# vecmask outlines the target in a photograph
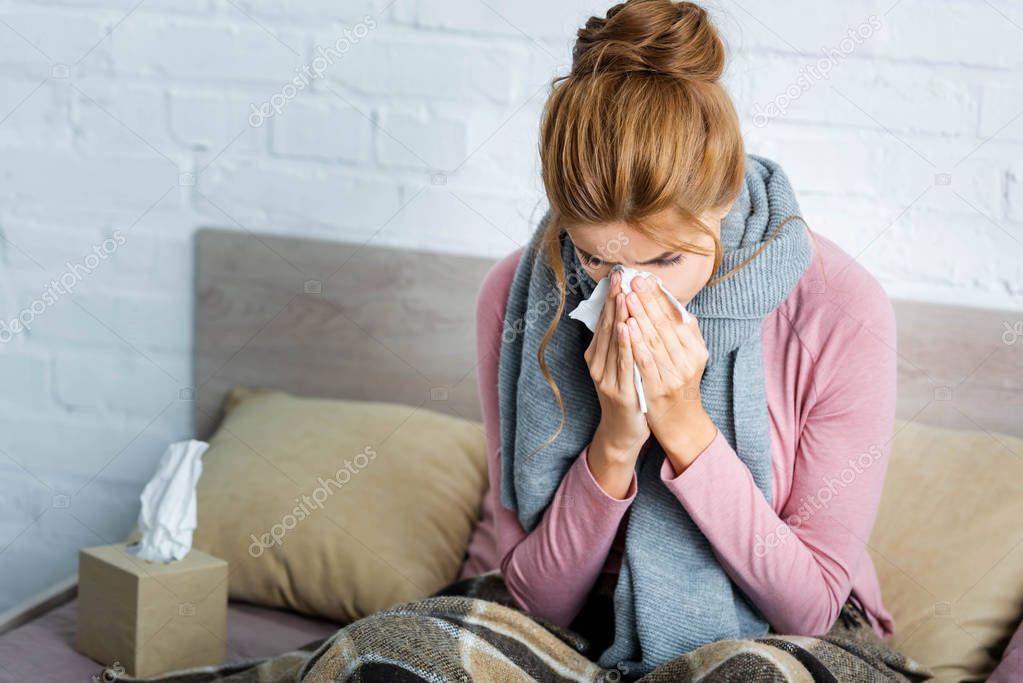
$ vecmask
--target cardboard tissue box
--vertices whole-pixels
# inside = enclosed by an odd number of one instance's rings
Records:
[[[190,439],[170,444],[160,459],[155,473],[142,490],[138,527],[140,537],[137,544],[120,543],[83,549],[79,555],[78,621],[75,648],[115,671],[124,671],[134,677],[148,677],[176,670],[224,662],[228,587],[228,563],[191,547],[197,520],[196,485],[203,471],[201,458],[209,444]]]
[[[183,559],[169,562],[147,560],[129,553],[124,543],[82,549],[79,556],[78,618],[75,648],[107,667],[122,668],[131,676],[144,677],[195,666],[220,664],[224,661],[228,588],[228,563],[193,548]]]

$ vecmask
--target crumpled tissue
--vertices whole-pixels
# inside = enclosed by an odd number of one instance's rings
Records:
[[[681,314],[684,323],[688,323],[690,317],[684,306],[667,289],[656,275],[646,271],[641,271],[617,264],[611,268],[608,275],[600,280],[589,297],[584,300],[569,313],[569,317],[583,322],[590,330],[594,331],[610,287],[610,280],[611,274],[617,271],[622,273],[622,291],[627,294],[632,291],[631,282],[636,276],[645,278],[653,276],[660,288]],[[642,413],[647,413],[647,406],[642,380],[638,366],[634,364],[634,384],[636,389],[640,407]]]
[[[141,508],[138,520],[138,526],[141,536],[139,543],[128,547],[129,553],[147,560],[168,562],[183,559],[191,549],[193,531],[197,525],[196,486],[202,471],[201,457],[208,447],[208,443],[196,440],[189,440],[170,444],[161,458],[156,472],[141,492]]]

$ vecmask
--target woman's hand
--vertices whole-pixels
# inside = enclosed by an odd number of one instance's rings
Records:
[[[656,283],[637,276],[632,281],[633,292],[625,298],[630,316],[627,321],[634,358],[642,377],[648,412],[646,416],[650,429],[673,465],[677,476],[690,465],[715,437],[717,429],[702,406],[700,385],[709,355],[696,318],[690,314],[689,322],[684,324],[680,313]]]
[[[601,408],[601,417],[588,451],[588,463],[595,478],[606,492],[620,499],[625,498],[631,484],[636,460],[642,447],[650,435],[650,427],[640,410],[634,382],[632,335],[625,321],[628,317],[624,295],[621,289],[621,274],[616,272],[611,275],[610,287],[592,340],[584,354]]]

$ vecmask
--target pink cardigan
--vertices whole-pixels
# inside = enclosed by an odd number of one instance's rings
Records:
[[[816,248],[812,264],[783,304],[763,321],[763,351],[773,459],[773,504],[769,504],[721,432],[679,477],[666,459],[660,477],[710,541],[724,570],[759,608],[777,633],[815,635],[829,631],[850,591],[855,591],[877,634],[886,639],[894,632],[894,620],[883,606],[876,571],[866,549],[882,491],[894,421],[896,386],[895,318],[889,299],[877,280],[833,242],[814,232]],[[500,566],[512,596],[528,612],[567,626],[577,614],[601,572],[618,572],[628,510],[636,492],[635,475],[627,499],[619,500],[601,490],[587,466],[585,448],[565,475],[539,526],[526,535],[516,516],[500,504],[500,435],[496,379],[505,305],[512,277],[522,252],[520,248],[497,263],[485,277],[477,302],[477,341],[481,398],[488,448],[489,492],[460,577],[465,578]]]

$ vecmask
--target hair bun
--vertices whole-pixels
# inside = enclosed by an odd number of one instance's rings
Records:
[[[578,32],[573,54],[573,74],[582,75],[596,71],[607,73],[646,73],[690,81],[715,82],[721,78],[725,64],[724,45],[706,10],[693,2],[676,2],[672,0],[628,0],[611,7],[604,18],[592,16]]]

